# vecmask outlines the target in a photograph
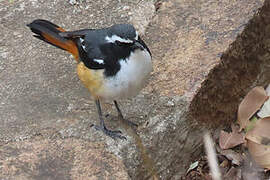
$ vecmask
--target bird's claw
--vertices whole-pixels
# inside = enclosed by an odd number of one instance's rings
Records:
[[[99,126],[92,124],[91,127],[93,127],[97,130],[101,131],[106,135],[114,139],[119,139],[117,138],[121,139],[126,140],[126,137],[122,135],[121,136],[122,132],[119,130],[113,131],[108,129],[104,126]]]

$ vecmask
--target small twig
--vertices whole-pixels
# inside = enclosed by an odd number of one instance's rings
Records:
[[[220,170],[219,168],[217,159],[212,138],[211,139],[210,135],[208,131],[204,136],[204,143],[207,156],[208,162],[210,168],[210,172],[211,172],[213,180],[221,180],[221,175]]]

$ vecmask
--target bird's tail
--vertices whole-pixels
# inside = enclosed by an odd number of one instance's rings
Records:
[[[61,36],[60,33],[65,31],[64,29],[46,20],[36,19],[38,20],[35,20],[31,23],[26,25],[36,34],[33,36],[48,43],[54,46],[67,51],[71,53],[78,62],[78,60],[79,54],[77,46],[75,41],[71,39]]]

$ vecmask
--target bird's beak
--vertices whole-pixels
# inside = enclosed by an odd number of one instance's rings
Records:
[[[139,41],[135,40],[134,43],[135,46],[140,48],[141,49],[145,48],[143,46]]]

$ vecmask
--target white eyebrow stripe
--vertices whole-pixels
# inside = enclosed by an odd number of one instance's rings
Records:
[[[100,64],[104,64],[104,60],[100,59],[94,59],[92,60]]]
[[[114,35],[110,37],[108,36],[107,36],[104,38],[108,41],[106,42],[115,43],[115,41],[119,41],[125,43],[133,43],[133,41],[128,39],[124,39],[116,35]]]
[[[136,40],[138,40],[138,32],[136,31],[135,41]]]

